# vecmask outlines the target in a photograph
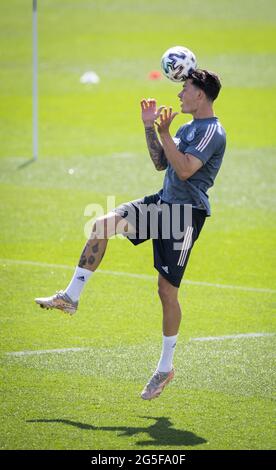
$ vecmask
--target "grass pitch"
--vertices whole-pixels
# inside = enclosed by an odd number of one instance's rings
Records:
[[[40,119],[39,162],[30,164],[31,152],[31,13],[21,1],[0,2],[1,42],[1,121],[0,176],[1,258],[0,265],[1,287],[1,410],[0,449],[271,449],[276,447],[272,429],[275,380],[273,374],[275,343],[273,314],[276,306],[275,267],[275,117],[276,13],[273,1],[256,2],[220,1],[194,2],[170,1],[71,1],[57,2],[50,0],[39,1],[39,99]],[[95,274],[83,294],[78,312],[72,319],[56,311],[41,311],[33,302],[33,297],[51,294],[68,283],[85,240],[84,227],[91,217],[84,215],[85,207],[95,202],[106,208],[106,196],[116,196],[116,204],[155,192],[161,187],[164,174],[155,172],[147,154],[139,106],[140,98],[154,96],[160,104],[170,104],[178,110],[178,86],[166,80],[151,81],[147,78],[150,71],[159,68],[159,58],[169,46],[183,44],[195,51],[200,66],[216,70],[222,77],[223,89],[215,108],[227,132],[228,145],[223,166],[210,195],[213,211],[194,249],[180,290],[183,318],[175,357],[176,377],[157,401],[143,402],[138,396],[158,361],[161,345],[161,310],[156,289],[157,277],[152,265],[151,242],[136,248],[125,240],[111,240],[99,273]],[[102,79],[98,85],[83,85],[78,80],[86,70],[95,70]],[[173,130],[191,118],[183,115],[174,119]],[[15,356],[9,353],[23,351],[42,352]],[[237,336],[260,332],[263,336]]]

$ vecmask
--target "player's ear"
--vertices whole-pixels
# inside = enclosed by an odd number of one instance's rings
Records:
[[[198,95],[197,95],[200,100],[204,99],[205,95],[206,96],[203,90],[199,89],[198,90]]]

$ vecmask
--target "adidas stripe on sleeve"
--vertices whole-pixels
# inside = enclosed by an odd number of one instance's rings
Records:
[[[186,147],[185,152],[193,155],[200,159],[204,165],[208,161],[210,157],[214,154],[219,147],[221,143],[221,136],[218,130],[218,122],[214,123],[210,123],[196,132],[194,139],[189,143],[188,147]]]

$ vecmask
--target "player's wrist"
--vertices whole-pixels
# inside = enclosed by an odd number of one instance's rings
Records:
[[[154,126],[154,121],[143,121],[145,129],[146,128],[153,128]]]
[[[170,129],[163,129],[159,128],[158,131],[160,135],[161,139],[166,140],[171,138],[171,136],[169,130]]]

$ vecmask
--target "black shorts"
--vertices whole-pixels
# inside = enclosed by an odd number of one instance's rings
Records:
[[[179,288],[193,246],[204,224],[206,217],[206,211],[193,208],[189,205],[170,204],[162,201],[159,194],[155,194],[122,204],[112,211],[126,219],[135,229],[135,234],[123,233],[135,246],[149,239],[153,241],[154,266],[160,274],[174,286]]]

